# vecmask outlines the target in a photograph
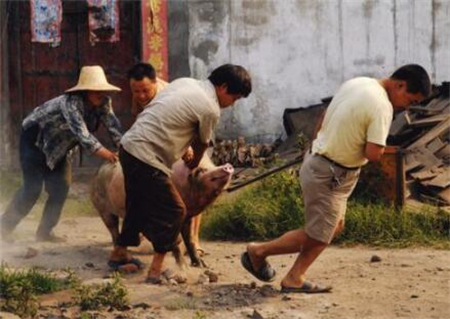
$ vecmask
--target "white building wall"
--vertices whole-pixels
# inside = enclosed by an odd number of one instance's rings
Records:
[[[242,135],[253,141],[270,141],[284,134],[282,115],[285,108],[295,108],[319,103],[321,98],[332,95],[342,82],[355,76],[365,75],[376,77],[387,76],[400,66],[409,63],[419,63],[428,70],[435,84],[450,79],[450,1],[446,0],[188,0],[189,14],[189,51],[191,75],[197,78],[205,78],[216,67],[224,63],[241,64],[250,71],[253,81],[253,91],[249,98],[237,102],[234,108],[224,110],[216,135],[222,138],[233,138]]]

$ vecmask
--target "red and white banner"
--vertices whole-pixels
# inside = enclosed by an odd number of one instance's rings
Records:
[[[141,5],[141,11],[142,15],[141,19],[142,25],[142,60],[149,63],[156,69],[157,76],[167,81],[168,79],[168,46],[167,7],[167,0],[142,0]]]

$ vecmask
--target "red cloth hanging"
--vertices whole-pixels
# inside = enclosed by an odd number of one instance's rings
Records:
[[[93,45],[97,42],[115,42],[120,40],[119,9],[119,0],[87,0],[89,12],[89,21],[90,41]]]
[[[61,41],[62,4],[60,0],[30,0],[31,16],[31,26],[32,42],[52,43],[53,46],[58,46]]]

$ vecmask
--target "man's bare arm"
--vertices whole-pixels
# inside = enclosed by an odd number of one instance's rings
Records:
[[[381,158],[384,153],[385,147],[380,145],[368,142],[366,143],[365,152],[365,157],[370,161],[380,161]]]

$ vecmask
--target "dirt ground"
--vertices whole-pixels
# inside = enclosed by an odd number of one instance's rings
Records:
[[[161,286],[149,285],[144,282],[146,271],[125,276],[124,280],[129,292],[131,307],[126,311],[94,311],[95,318],[255,318],[359,318],[450,318],[450,251],[426,249],[376,249],[365,247],[342,248],[334,246],[326,250],[308,272],[309,279],[315,282],[334,286],[332,293],[312,295],[298,294],[280,294],[278,284],[296,256],[290,255],[269,259],[278,272],[276,281],[268,285],[254,279],[240,266],[240,255],[245,249],[245,243],[220,242],[202,242],[207,253],[204,259],[212,272],[218,274],[218,282],[209,283],[203,269],[189,267],[179,271],[171,255],[167,259],[167,266],[187,277],[187,283],[175,285],[167,284]],[[86,283],[106,281],[111,274],[106,263],[111,246],[109,234],[99,218],[93,217],[64,218],[56,228],[56,233],[67,238],[67,243],[34,243],[35,220],[25,219],[16,230],[17,241],[13,244],[1,243],[1,259],[13,267],[37,266],[57,271],[69,267],[77,273]],[[75,318],[80,315],[79,309],[62,306],[65,301],[70,301],[70,295],[67,291],[41,297],[40,318]],[[151,255],[137,251],[136,255],[148,265],[151,260]],[[371,262],[373,255],[380,257],[381,261]],[[30,248],[38,250],[35,256]]]

